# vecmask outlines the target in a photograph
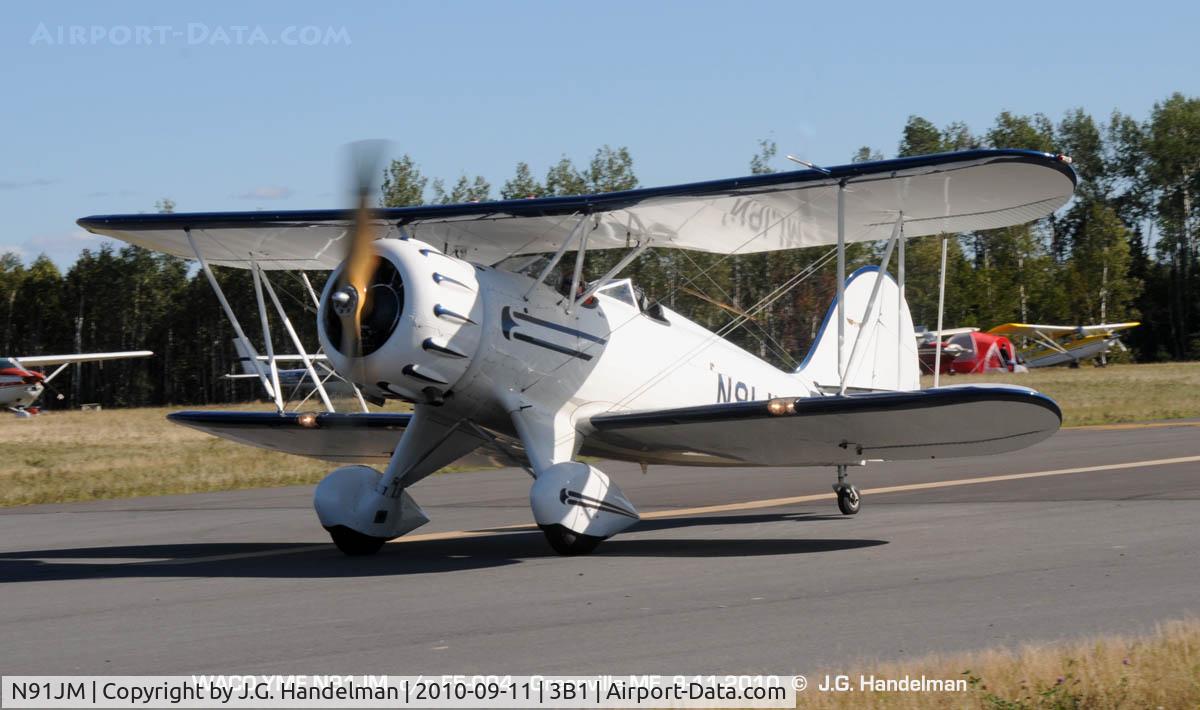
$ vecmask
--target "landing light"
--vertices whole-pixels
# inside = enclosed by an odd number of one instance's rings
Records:
[[[318,428],[318,420],[317,413],[307,412],[299,415],[296,422],[302,427],[307,428]]]
[[[776,398],[768,401],[767,406],[768,412],[774,416],[783,416],[795,413],[795,401],[792,399],[784,399]]]

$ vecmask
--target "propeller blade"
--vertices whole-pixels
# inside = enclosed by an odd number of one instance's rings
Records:
[[[385,145],[384,141],[371,140],[357,142],[350,145],[351,178],[355,195],[355,204],[353,220],[340,287],[343,295],[340,300],[345,305],[338,311],[342,316],[342,352],[349,357],[360,357],[362,352],[362,323],[365,316],[370,314],[371,302],[369,295],[370,281],[378,266],[378,258],[372,250],[371,243],[375,238],[375,230],[370,218],[370,198],[375,188],[375,183]]]

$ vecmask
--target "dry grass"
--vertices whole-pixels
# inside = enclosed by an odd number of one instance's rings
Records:
[[[0,506],[292,485],[313,484],[333,468],[332,464],[234,444],[166,421],[167,407],[91,412],[49,412],[30,421],[0,414],[0,440],[6,442],[0,458]],[[1025,375],[952,377],[947,383],[1004,381],[1032,386],[1055,398],[1062,405],[1066,425],[1098,424],[1200,416],[1200,362],[1144,365],[1116,365],[1103,369],[1088,367],[1042,369]],[[264,409],[262,404],[233,407],[240,409]]]
[[[1064,413],[1064,426],[1075,426],[1200,417],[1200,362],[1110,365],[1106,369],[1085,365],[1077,369],[1062,367],[1036,369],[1024,374],[978,375],[943,377],[942,384],[958,384],[1000,382],[1024,385],[1038,390],[1057,400]],[[933,377],[925,377],[922,384],[929,387]]]
[[[28,420],[0,415],[0,439],[6,442],[0,461],[0,506],[208,491],[315,483],[335,465],[236,444],[166,421],[165,414],[179,408],[140,408],[97,412],[53,411]]]
[[[897,710],[923,708],[976,708],[992,710],[1013,710],[1029,708],[1084,708],[1101,710],[1123,708],[1200,708],[1200,619],[1162,623],[1151,636],[1105,636],[1082,642],[1023,646],[1016,650],[992,650],[952,656],[935,655],[901,663],[862,665],[849,674],[854,691],[822,693],[812,685],[798,697],[798,708],[887,708]],[[968,681],[967,692],[859,692],[858,679],[859,672],[879,678],[962,678]],[[809,676],[810,683],[824,677],[823,672]]]

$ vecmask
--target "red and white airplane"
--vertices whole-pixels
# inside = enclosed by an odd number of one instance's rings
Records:
[[[31,406],[38,400],[49,383],[71,364],[88,362],[153,356],[152,351],[122,351],[105,353],[90,353],[0,358],[0,405],[19,416],[27,417],[39,414],[39,408]],[[55,366],[59,366],[48,375],[28,368]]]

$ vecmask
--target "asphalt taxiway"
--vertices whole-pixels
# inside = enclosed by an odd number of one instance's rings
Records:
[[[1067,430],[1026,451],[1003,457],[870,466],[850,474],[865,494],[859,516],[838,514],[827,469],[697,469],[601,464],[645,515],[643,522],[582,558],[558,558],[528,524],[528,477],[518,469],[443,475],[427,479],[411,491],[433,522],[370,558],[343,558],[316,523],[306,487],[28,507],[0,510],[0,670],[7,674],[371,673],[802,673],[851,663],[1115,631],[1144,631],[1160,620],[1200,613],[1200,423]]]

